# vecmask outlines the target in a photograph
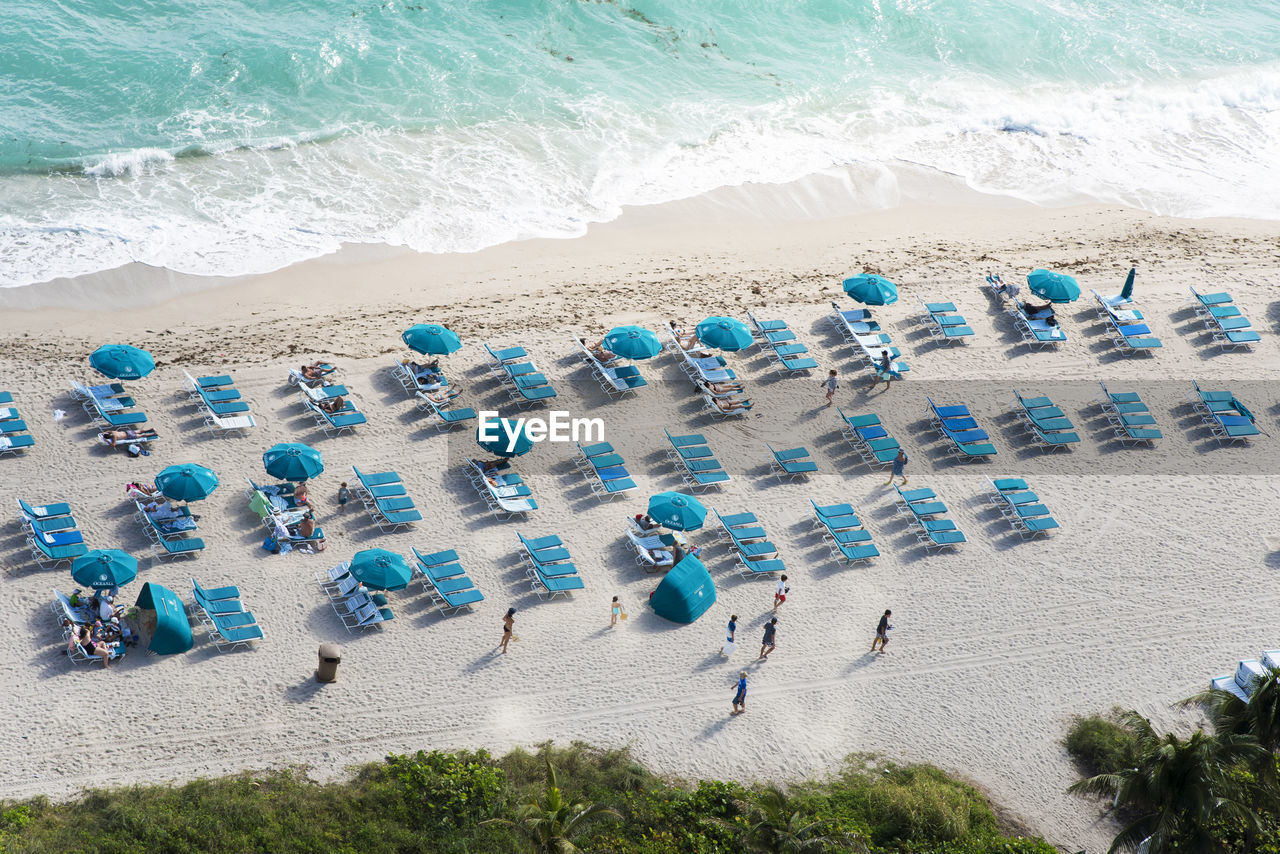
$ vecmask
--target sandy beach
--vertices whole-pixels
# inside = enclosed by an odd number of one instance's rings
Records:
[[[1279,642],[1269,612],[1280,553],[1276,378],[1280,378],[1280,229],[1272,222],[1168,219],[1110,205],[1051,209],[964,195],[848,217],[819,201],[765,218],[726,189],[692,202],[633,211],[579,239],[512,243],[474,254],[433,256],[358,247],[270,274],[233,281],[196,280],[134,265],[88,278],[0,291],[0,389],[11,391],[37,442],[25,456],[0,458],[0,494],[10,515],[0,545],[6,726],[0,729],[0,797],[63,796],[88,786],[177,779],[279,765],[304,765],[321,778],[392,751],[456,747],[506,748],[549,740],[631,746],[662,773],[754,779],[822,774],[856,751],[935,764],[970,779],[1053,844],[1103,851],[1115,831],[1092,803],[1063,793],[1078,775],[1060,742],[1072,715],[1132,706],[1164,726],[1187,726],[1189,714],[1170,705]],[[541,507],[525,521],[495,521],[460,472],[460,457],[477,452],[470,429],[438,434],[390,375],[412,322],[442,322],[463,335],[464,347],[444,364],[469,407],[511,411],[485,366],[483,343],[526,346],[560,393],[557,408],[600,417],[640,488],[614,503],[596,500],[561,446],[544,444],[515,462]],[[68,663],[49,607],[53,589],[72,590],[68,571],[37,568],[13,520],[16,499],[70,502],[90,548],[119,547],[140,557],[139,579],[122,594],[131,604],[142,581],[156,581],[190,598],[191,582],[238,585],[267,636],[251,650],[218,654],[199,629],[190,653],[152,658],[136,648],[112,670]],[[661,621],[645,605],[658,579],[635,564],[622,530],[655,491],[679,488],[662,430],[706,434],[733,480],[702,500],[720,512],[755,512],[787,565],[793,592],[779,613],[778,649],[764,664],[753,661],[774,585],[739,579],[726,547],[695,533],[719,592],[715,607],[689,627]],[[608,401],[581,361],[573,341],[627,322],[649,327],[745,313],[789,323],[821,366],[808,377],[777,378],[756,348],[724,357],[747,385],[756,408],[741,421],[713,422],[668,353],[639,365],[651,385],[626,401]],[[472,612],[441,618],[416,585],[388,596],[397,618],[381,631],[348,635],[312,576],[373,546],[397,551],[455,549],[486,599]],[[958,552],[925,555],[894,510],[894,492],[850,452],[818,386],[828,367],[841,370],[836,402],[848,413],[877,412],[910,453],[910,484],[936,490],[969,540]],[[264,479],[261,452],[280,441],[306,441],[323,452],[326,470],[311,486],[329,548],[320,555],[270,555],[244,494],[245,478]],[[86,356],[101,343],[130,343],[152,351],[158,369],[129,387],[162,437],[141,460],[96,445],[91,424],[68,394],[71,381],[96,380]],[[223,485],[196,509],[206,550],[192,561],[154,561],[123,488],[176,462],[198,462],[216,470]],[[874,313],[912,366],[907,378],[875,393],[826,319],[846,275],[877,271],[898,282],[903,299]],[[981,283],[988,269],[1015,280],[1041,265],[1075,275],[1086,295],[1058,312],[1070,341],[1058,351],[1028,352]],[[320,358],[334,362],[369,422],[353,435],[324,438],[285,382],[288,368]],[[381,535],[357,505],[339,515],[334,496],[353,468],[399,471],[426,519],[413,530]],[[211,439],[181,389],[183,371],[233,374],[259,424],[246,438]],[[1164,347],[1152,358],[1118,356],[1093,313],[1088,288],[1112,295],[1136,264],[1138,302]],[[517,533],[563,537],[586,584],[571,600],[538,601],[519,567]],[[1248,445],[1218,448],[1186,402],[1192,381],[1237,391],[1267,433]],[[854,504],[882,553],[871,565],[836,564],[811,526],[810,501]],[[994,462],[954,464],[925,420],[925,397],[972,408],[1000,451]],[[1062,526],[1048,538],[1023,543],[989,504],[987,477],[1025,476]],[[1141,391],[1166,437],[1155,449],[1120,447],[1093,401],[1100,381]],[[1231,293],[1263,338],[1253,350],[1221,354],[1189,308],[1189,287]],[[1077,426],[1083,442],[1067,455],[1035,451],[1013,417],[1013,392],[1050,395]],[[916,297],[953,300],[977,334],[967,346],[937,347],[916,322]],[[780,484],[769,475],[766,444],[809,447],[821,470],[807,482]],[[312,681],[318,643],[341,643],[340,681],[323,687]],[[891,607],[896,627],[886,656],[868,654],[877,618]],[[751,672],[749,713],[728,716],[738,669]],[[727,661],[717,654],[730,613],[739,614],[740,649]],[[502,613],[516,606],[518,643],[498,657]],[[618,595],[631,619],[609,630],[609,598]]]

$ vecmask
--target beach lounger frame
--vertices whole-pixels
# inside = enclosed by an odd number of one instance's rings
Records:
[[[1235,304],[1230,294],[1224,292],[1212,294],[1202,294],[1192,285],[1190,291],[1193,297],[1191,306],[1215,342],[1223,352],[1242,348],[1251,349],[1253,344],[1258,343],[1262,338]]]
[[[621,360],[616,358],[607,364],[600,362],[585,345],[581,337],[574,337],[575,345],[602,390],[610,398],[619,399],[629,394],[635,394],[639,389],[647,387],[647,382],[637,367],[633,365],[621,364]]]
[[[1162,348],[1162,342],[1152,334],[1141,311],[1134,309],[1124,309],[1135,314],[1134,318],[1121,318],[1116,313],[1118,305],[1131,305],[1133,300],[1122,300],[1118,297],[1104,297],[1095,289],[1091,289],[1096,315],[1103,321],[1106,332],[1119,352],[1125,355],[1134,355],[1139,354],[1154,355],[1155,351]],[[1144,330],[1134,331],[1133,326],[1141,326]]]
[[[1040,502],[1039,498],[1021,478],[988,478],[990,502],[1011,526],[1012,530],[1024,540],[1029,540],[1039,536],[1047,537],[1060,526],[1049,510]]]
[[[968,339],[974,337],[974,332],[953,302],[925,302],[918,294],[915,298],[919,307],[918,322],[929,334],[935,343],[949,345],[958,343],[967,345]]]
[[[1102,381],[1099,381],[1101,391],[1097,399],[1098,405],[1112,428],[1115,438],[1123,444],[1145,444],[1153,447],[1162,439],[1163,435],[1150,411],[1137,394],[1132,392],[1111,393]],[[1134,424],[1132,416],[1145,415],[1149,417],[1151,424]],[[1121,412],[1119,406],[1125,404],[1129,412]]]

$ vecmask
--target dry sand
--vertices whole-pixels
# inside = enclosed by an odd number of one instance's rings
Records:
[[[252,650],[218,655],[200,630],[189,654],[157,659],[135,650],[112,671],[68,664],[49,607],[52,588],[71,590],[69,572],[37,569],[11,521],[0,541],[5,608],[0,610],[5,726],[0,729],[0,796],[64,795],[86,786],[172,779],[301,762],[323,777],[394,750],[484,746],[496,751],[549,739],[633,746],[640,758],[666,773],[749,779],[823,773],[852,751],[934,763],[968,777],[1054,843],[1100,851],[1113,829],[1092,803],[1063,794],[1077,774],[1059,742],[1071,717],[1123,705],[1181,727],[1188,715],[1170,707],[1242,658],[1280,645],[1274,629],[1277,408],[1273,382],[1280,374],[1280,242],[1273,224],[1165,220],[1122,209],[955,205],[773,224],[678,208],[669,219],[633,217],[577,241],[520,243],[469,256],[427,257],[359,250],[249,280],[208,284],[140,269],[0,294],[0,387],[11,390],[38,443],[25,457],[0,459],[0,498],[71,502],[90,547],[121,547],[141,557],[140,581],[157,581],[189,597],[191,575],[207,585],[236,583],[268,636]],[[641,487],[628,500],[598,503],[558,446],[542,445],[517,462],[541,508],[526,521],[494,521],[460,475],[457,457],[474,449],[469,430],[441,436],[417,413],[388,372],[403,328],[413,321],[442,321],[464,334],[465,348],[445,363],[469,406],[494,409],[506,399],[484,369],[482,342],[526,345],[561,392],[564,409],[601,416]],[[739,580],[724,546],[710,545],[703,556],[719,588],[719,602],[691,627],[662,622],[644,604],[657,579],[634,565],[621,531],[650,493],[680,485],[663,453],[663,430],[705,433],[731,469],[733,483],[704,497],[708,507],[759,515],[789,569],[793,594],[780,613],[779,649],[765,664],[753,662],[774,585]],[[627,321],[650,325],[747,311],[789,322],[822,365],[810,378],[776,379],[756,350],[726,356],[757,402],[748,419],[710,423],[669,355],[640,366],[653,385],[625,402],[607,402],[576,357],[571,338]],[[1042,264],[1074,273],[1084,287],[1116,292],[1130,264],[1139,265],[1138,300],[1165,346],[1153,359],[1118,359],[1084,299],[1061,313],[1071,341],[1059,352],[1027,353],[979,286],[987,268],[1014,278]],[[371,545],[397,550],[455,548],[487,599],[472,613],[441,619],[416,587],[389,595],[397,619],[382,631],[348,637],[312,577]],[[829,366],[843,372],[837,402],[849,412],[877,411],[911,454],[911,485],[934,488],[970,540],[957,554],[924,555],[893,513],[892,491],[845,449],[817,385]],[[263,478],[260,453],[277,441],[308,441],[323,451],[327,471],[313,484],[330,549],[321,555],[268,555],[242,492],[245,477]],[[164,438],[137,461],[93,445],[90,423],[67,396],[69,381],[91,379],[86,353],[106,341],[149,347],[160,367],[131,388]],[[223,486],[197,509],[207,550],[193,561],[154,562],[124,498],[123,484],[186,460],[217,470]],[[879,270],[901,284],[903,300],[876,313],[913,367],[906,381],[870,395],[825,319],[845,274]],[[320,356],[334,360],[370,422],[353,436],[323,439],[284,383],[286,367]],[[427,519],[413,531],[381,536],[357,507],[337,515],[334,494],[353,466],[399,470]],[[209,440],[179,389],[182,366],[196,373],[233,372],[260,425],[247,439]],[[538,602],[516,565],[517,533],[562,535],[587,584],[571,601]],[[1237,390],[1270,434],[1243,448],[1216,448],[1184,401],[1192,379]],[[923,421],[924,394],[968,404],[995,438],[1000,454],[991,464],[953,465]],[[1253,352],[1218,355],[1186,308],[1189,284],[1231,291],[1264,337]],[[1091,402],[1099,378],[1141,390],[1167,436],[1156,450],[1120,449]],[[883,553],[871,566],[841,568],[809,529],[809,500],[855,504]],[[1025,475],[1063,526],[1048,540],[1022,543],[986,504],[986,475]],[[1010,419],[1013,389],[1053,396],[1078,425],[1084,443],[1073,454],[1044,458]],[[955,300],[978,334],[967,348],[936,349],[913,322],[914,295]],[[822,470],[811,482],[779,485],[767,475],[765,441],[810,447]],[[311,681],[318,642],[343,644],[339,682],[321,687]],[[891,607],[896,626],[887,656],[867,654],[876,619]],[[520,608],[510,656],[493,655],[507,606]],[[739,614],[740,650],[727,662],[717,654],[729,613]],[[729,718],[734,677],[750,670],[749,713]],[[620,595],[631,619],[608,630],[610,596]],[[144,289],[175,297],[145,305]]]

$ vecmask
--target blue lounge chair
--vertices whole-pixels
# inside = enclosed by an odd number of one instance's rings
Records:
[[[1159,338],[1153,336],[1142,312],[1133,306],[1133,301],[1119,296],[1104,297],[1095,290],[1090,290],[1095,302],[1095,309],[1100,319],[1104,321],[1108,333],[1119,350],[1128,355],[1139,353],[1150,354],[1163,346]]]
[[[1080,438],[1069,418],[1047,397],[1026,398],[1014,389],[1017,412],[1022,418],[1029,435],[1040,447],[1050,450],[1062,449],[1071,450],[1071,446],[1080,442]]]
[[[1220,445],[1229,442],[1247,442],[1253,437],[1261,434],[1252,412],[1229,391],[1208,391],[1201,389],[1197,383],[1193,381],[1194,395],[1188,396],[1194,408],[1201,413],[1202,419]]]
[[[941,437],[948,441],[947,453],[954,458],[967,461],[978,460],[986,460],[996,456],[997,450],[989,441],[989,435],[984,431],[975,427],[976,423],[965,404],[937,406],[930,398],[926,398],[928,403],[928,414],[931,422]]]
[[[20,498],[16,500],[22,513],[33,519],[45,520],[60,517],[70,517],[72,512],[69,504],[62,502],[49,503],[37,506],[32,506]]]
[[[974,332],[952,302],[925,302],[917,296],[916,300],[920,308],[919,321],[935,342],[946,344],[967,343],[967,339],[973,337]]]
[[[1000,478],[992,480],[988,478],[991,488],[990,498],[992,503],[1011,526],[1014,532],[1018,534],[1024,539],[1030,539],[1059,528],[1059,524],[1052,516],[1046,506],[1038,501],[1038,497],[1029,488],[1025,480],[1018,478]]]
[[[477,418],[477,412],[473,409],[468,407],[452,408],[436,403],[426,392],[417,392],[418,403],[417,408],[421,411],[428,412],[436,419],[434,422],[436,429],[443,432],[455,426]]]
[[[1243,347],[1248,348],[1261,340],[1259,333],[1253,329],[1250,322],[1233,303],[1232,297],[1228,293],[1201,294],[1192,286],[1190,289],[1194,299],[1192,305],[1215,343],[1224,351]]]
[[[671,447],[667,452],[669,457],[676,465],[680,477],[691,490],[697,491],[713,487],[718,487],[732,480],[721,463],[717,460],[701,434],[692,434],[681,436],[672,436],[669,431],[664,430]]]
[[[841,433],[855,453],[871,467],[890,465],[896,457],[900,444],[888,434],[879,417],[874,413],[850,416],[837,406],[837,411],[841,420]]]
[[[823,532],[826,543],[833,558],[851,565],[860,562],[868,562],[881,554],[873,543],[871,534],[863,525],[851,505],[845,504],[822,506],[811,500],[815,516],[815,527]]]
[[[793,480],[800,478],[807,478],[810,473],[818,472],[818,466],[811,458],[810,452],[805,448],[801,447],[783,450],[774,449],[770,444],[766,443],[767,447],[772,455],[771,470],[780,483],[785,478]]]

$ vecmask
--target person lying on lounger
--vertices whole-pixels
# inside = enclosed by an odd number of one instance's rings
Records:
[[[603,338],[592,344],[588,344],[585,338],[579,338],[580,342],[596,360],[602,364],[607,364],[617,359],[617,355],[605,348]]]
[[[142,509],[149,517],[156,521],[165,521],[180,518],[185,515],[171,502],[154,500],[143,505]]]
[[[426,363],[416,363],[406,358],[402,363],[414,378],[416,384],[423,390],[433,390],[441,385],[444,380],[444,376],[440,369],[439,359]]]
[[[646,514],[636,514],[635,521],[640,530],[645,531],[649,531],[661,527],[661,523]]]
[[[458,388],[450,388],[437,391],[423,391],[422,394],[433,403],[439,405],[443,405],[451,402],[452,400],[461,395],[462,390]]]
[[[690,351],[696,348],[699,343],[696,332],[688,333],[679,328],[675,321],[670,321],[669,324],[674,333],[678,345],[683,350]]]
[[[720,412],[725,413],[747,410],[753,407],[753,402],[748,399],[711,398],[712,402]]]
[[[131,498],[140,499],[150,499],[160,494],[160,490],[152,484],[148,484],[136,482],[132,482],[126,485],[126,495]]]
[[[1054,310],[1051,303],[1047,303],[1038,306],[1028,303],[1024,303],[1024,311],[1028,319],[1036,319],[1047,320],[1054,317]]]
[[[703,389],[714,394],[729,394],[744,391],[744,386],[737,382],[711,382],[699,379],[698,381]]]
[[[309,365],[303,364],[300,370],[304,380],[313,381],[319,380],[328,374],[333,372],[336,368],[323,362],[318,361]]]
[[[127,429],[117,429],[104,431],[100,433],[102,440],[113,447],[122,442],[132,442],[141,439],[151,439],[159,437],[154,429],[146,428],[141,430]]]
[[[346,400],[341,394],[335,397],[326,399],[318,402],[317,406],[323,411],[330,414],[335,414],[343,411],[346,406]]]
[[[109,667],[109,661],[111,654],[111,648],[108,644],[97,641],[93,636],[91,629],[85,625],[81,625],[73,634],[69,644],[69,649],[78,645],[89,658],[100,657],[105,667]]]

